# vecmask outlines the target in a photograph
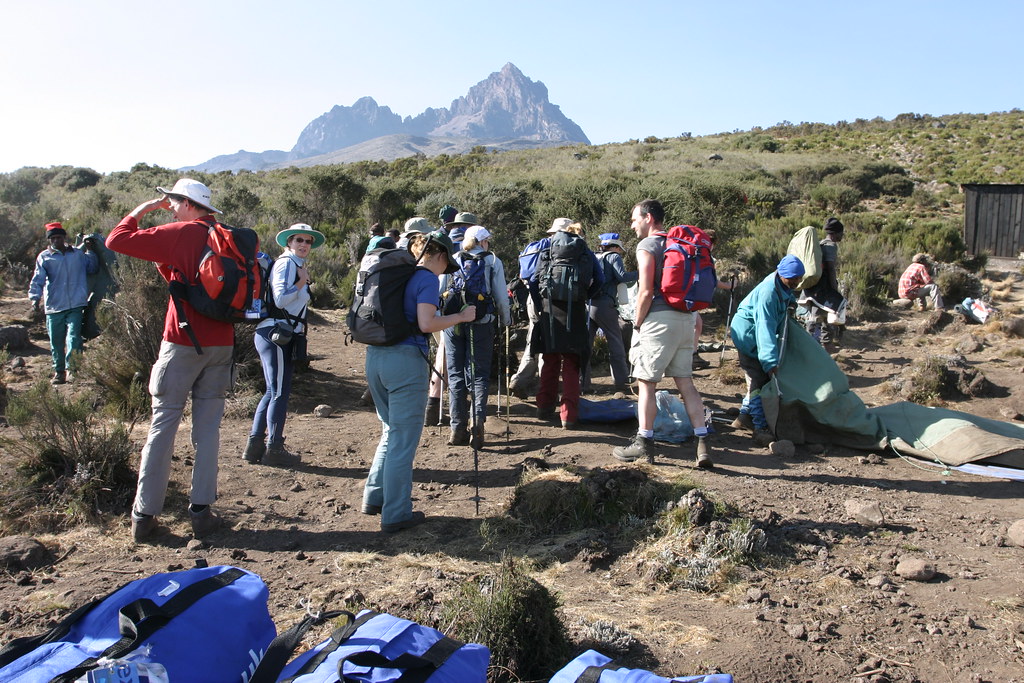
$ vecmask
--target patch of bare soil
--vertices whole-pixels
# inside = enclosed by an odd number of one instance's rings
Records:
[[[374,409],[361,404],[364,347],[342,344],[342,312],[325,311],[311,333],[312,370],[296,377],[287,430],[288,446],[303,459],[293,470],[254,466],[242,460],[254,396],[235,397],[222,426],[219,508],[229,525],[202,542],[192,540],[185,507],[191,465],[187,420],[179,432],[170,497],[162,521],[170,530],[150,544],[134,544],[125,517],[112,518],[103,525],[40,538],[58,560],[38,570],[0,573],[0,641],[41,632],[77,605],[137,577],[196,565],[196,561],[245,567],[261,575],[270,587],[271,611],[282,629],[302,615],[301,601],[332,606],[368,604],[384,610],[427,615],[465,578],[492,570],[505,548],[538,560],[536,578],[560,596],[563,621],[575,632],[598,620],[612,622],[637,640],[620,660],[668,675],[688,675],[715,669],[734,674],[737,681],[1024,681],[1024,548],[1008,546],[1007,527],[1024,516],[1024,484],[952,472],[882,453],[798,446],[793,457],[781,458],[720,424],[713,471],[694,469],[694,445],[660,446],[654,470],[668,477],[684,475],[713,498],[734,505],[792,551],[770,566],[741,570],[725,592],[706,594],[660,588],[639,575],[623,547],[595,563],[577,534],[544,535],[517,545],[479,533],[485,518],[502,515],[527,457],[582,469],[617,466],[609,451],[630,437],[636,423],[592,425],[568,432],[535,418],[533,403],[492,399],[487,441],[476,468],[470,448],[446,446],[447,429],[426,427],[415,463],[414,506],[429,515],[426,525],[392,535],[379,533],[379,518],[360,514],[361,488],[380,433]],[[946,401],[951,408],[1001,420],[1024,407],[1024,341],[956,321],[934,334],[917,333],[928,314],[900,312],[883,321],[850,325],[837,359],[868,406],[898,401],[886,392],[887,381],[919,356],[952,353],[969,333],[981,339],[965,356],[969,365],[981,369],[991,385],[985,395]],[[718,354],[705,354],[712,369],[697,371],[697,384],[709,405],[720,411],[739,404],[741,386],[722,383]],[[12,391],[49,374],[45,334],[36,324],[25,370],[7,374]],[[847,500],[878,503],[886,523],[869,527],[848,516]],[[937,570],[930,581],[907,580],[895,572],[902,559],[924,559]],[[3,322],[25,317],[26,301],[8,297],[0,309]],[[597,399],[610,396],[610,377],[597,373]],[[1024,300],[1020,281],[1008,288],[1007,305]],[[312,415],[320,403],[334,408],[330,418]],[[86,382],[59,388],[66,392],[91,391]],[[141,444],[147,428],[141,424],[132,435]],[[709,315],[708,335],[723,324]]]

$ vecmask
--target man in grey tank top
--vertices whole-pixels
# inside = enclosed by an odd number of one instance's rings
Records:
[[[633,208],[631,226],[640,241],[636,249],[639,277],[634,332],[629,356],[638,385],[638,432],[628,445],[615,448],[612,456],[625,463],[643,459],[653,463],[654,453],[653,427],[657,411],[656,397],[657,385],[666,376],[674,379],[697,437],[696,466],[709,469],[713,466],[703,403],[692,379],[692,362],[694,346],[694,314],[673,308],[664,299],[660,287],[666,238],[655,235],[663,231],[664,209],[658,200],[645,199]]]

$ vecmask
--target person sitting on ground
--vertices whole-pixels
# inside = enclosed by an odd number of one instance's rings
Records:
[[[930,301],[934,310],[941,310],[944,306],[943,300],[938,285],[934,283],[931,276],[934,271],[935,264],[931,256],[925,253],[916,253],[913,258],[911,263],[901,276],[898,285],[899,298],[912,300],[920,311],[926,310],[926,301]]]
[[[274,306],[268,306],[271,315],[258,325],[254,333],[254,343],[263,367],[266,390],[257,407],[243,457],[248,462],[276,466],[299,464],[299,456],[288,452],[284,446],[284,429],[294,370],[294,353],[301,337],[306,334],[306,317],[310,295],[307,261],[310,252],[325,243],[325,235],[306,224],[299,223],[277,233],[276,241],[285,250],[274,263],[270,276],[270,290]],[[293,329],[288,341],[282,344],[275,341],[275,331],[281,324]]]
[[[406,318],[420,329],[396,344],[388,346],[367,346],[365,369],[382,432],[365,485],[361,510],[363,514],[381,515],[381,531],[390,534],[425,522],[424,512],[412,510],[412,473],[413,461],[423,428],[422,422],[427,396],[427,379],[429,372],[427,335],[461,323],[471,322],[476,316],[475,306],[469,306],[452,315],[438,316],[439,275],[456,272],[460,265],[453,259],[455,248],[443,232],[414,235],[410,240],[410,251],[422,267],[416,270],[406,285],[403,307]]]
[[[600,235],[600,254],[597,259],[602,268],[604,282],[590,301],[589,314],[589,324],[590,344],[592,348],[598,328],[602,331],[607,342],[609,354],[609,363],[615,391],[627,392],[629,371],[625,348],[619,326],[618,292],[619,284],[628,285],[637,281],[638,271],[626,272],[622,258],[624,251],[619,233],[605,233]],[[590,389],[591,368],[588,362],[584,374],[584,388]]]
[[[804,264],[795,255],[787,255],[778,264],[777,269],[764,278],[740,303],[730,326],[730,335],[739,355],[739,363],[746,376],[747,390],[740,409],[740,415],[731,423],[733,428],[751,430],[758,445],[767,445],[773,438],[766,419],[760,395],[760,391],[775,374],[782,359],[781,341],[787,321],[789,308],[797,302],[793,290],[805,272]]]
[[[68,371],[74,372],[78,354],[83,350],[83,318],[89,296],[87,276],[98,272],[98,260],[93,247],[87,243],[84,250],[73,247],[66,242],[67,233],[60,222],[53,222],[46,225],[46,235],[49,247],[38,254],[28,293],[34,311],[45,309],[47,331],[50,341],[53,372],[51,384],[63,384],[70,378]]]

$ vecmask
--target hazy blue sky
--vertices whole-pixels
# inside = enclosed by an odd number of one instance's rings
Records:
[[[26,166],[81,165],[105,172],[128,169],[138,161],[176,168],[240,150],[290,149],[306,124],[335,105],[350,105],[367,94],[404,117],[431,107],[444,107],[509,61],[548,87],[550,99],[596,143],[691,132],[698,135],[792,121],[832,122],[904,113],[985,113],[1023,107],[1024,2],[879,1],[839,2],[690,2],[682,0],[481,2],[477,1],[181,0],[154,2],[132,0],[6,0],[0,34],[0,173]]]

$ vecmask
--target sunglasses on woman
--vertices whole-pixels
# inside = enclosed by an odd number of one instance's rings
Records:
[[[315,241],[313,237],[308,238],[299,236],[292,237],[293,242],[304,244],[308,244],[312,245]]]

